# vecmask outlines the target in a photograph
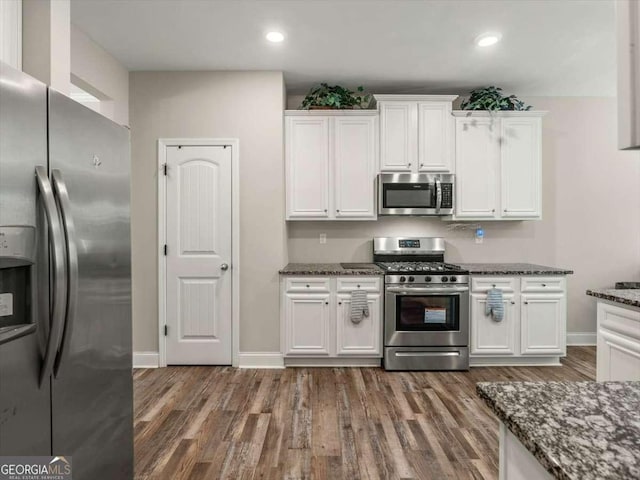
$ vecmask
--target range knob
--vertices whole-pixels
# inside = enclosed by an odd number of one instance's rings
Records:
[[[406,281],[406,277],[405,276],[401,276],[400,278],[400,282],[404,283]]]
[[[426,282],[430,282],[432,281],[432,277],[430,276],[426,276],[425,279]]]
[[[441,276],[441,280],[442,282],[446,282],[448,281],[448,277],[444,276],[442,278]]]
[[[410,281],[408,282],[412,282],[416,279],[412,276],[410,276],[408,280]]]
[[[457,278],[456,276],[452,276],[449,278],[450,282],[456,282]]]

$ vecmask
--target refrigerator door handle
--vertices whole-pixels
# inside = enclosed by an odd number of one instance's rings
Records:
[[[47,342],[43,363],[41,368],[39,381],[40,385],[48,378],[52,371],[53,366],[62,329],[62,323],[66,301],[65,284],[64,280],[65,274],[65,258],[64,246],[62,242],[62,229],[52,187],[48,177],[46,168],[38,165],[35,170],[38,189],[43,204],[48,227],[51,256],[52,287],[52,300],[49,335]]]
[[[75,320],[78,290],[78,261],[76,237],[74,221],[70,212],[71,208],[71,204],[67,188],[59,169],[53,169],[51,173],[53,187],[61,216],[67,255],[66,262],[67,277],[66,294],[66,310],[60,345],[55,361],[54,368],[54,376],[58,377],[60,366],[66,355],[71,337],[73,324]]]

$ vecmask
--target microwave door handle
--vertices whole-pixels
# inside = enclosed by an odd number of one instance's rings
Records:
[[[435,180],[436,196],[436,212],[440,212],[442,204],[442,188],[441,181],[438,179]]]

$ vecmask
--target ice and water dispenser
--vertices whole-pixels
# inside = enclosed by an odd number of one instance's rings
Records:
[[[34,227],[28,226],[0,226],[0,345],[32,333],[36,330],[35,316],[36,312],[35,293],[36,285],[35,280],[36,232]]]

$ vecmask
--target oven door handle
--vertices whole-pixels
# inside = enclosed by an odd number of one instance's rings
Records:
[[[468,287],[452,287],[438,288],[416,287],[390,287],[386,287],[386,291],[391,293],[408,294],[438,295],[447,294],[451,294],[458,295],[468,291]]]
[[[435,180],[436,198],[436,212],[440,212],[442,204],[442,188],[441,181],[438,179]]]

